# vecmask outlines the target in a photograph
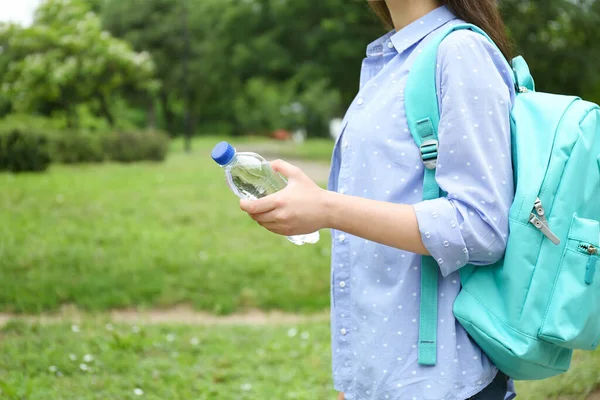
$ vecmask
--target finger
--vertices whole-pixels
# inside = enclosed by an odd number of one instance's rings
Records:
[[[241,199],[240,200],[240,207],[242,211],[248,212],[248,211],[250,208],[251,203],[249,200]]]
[[[280,224],[274,222],[270,222],[260,223],[259,221],[259,225],[260,225],[264,228],[272,232],[277,234],[284,235],[285,230],[284,229]]]
[[[288,178],[294,178],[302,174],[302,170],[295,166],[282,160],[277,160],[271,162],[271,166],[275,171],[280,173]]]
[[[257,222],[262,223],[276,222],[277,220],[275,211],[271,211],[262,213],[254,214],[250,214],[250,217]]]
[[[240,208],[249,214],[258,214],[267,212],[271,211],[279,206],[280,202],[279,197],[274,195],[270,195],[260,199],[251,201],[245,200],[240,200]]]

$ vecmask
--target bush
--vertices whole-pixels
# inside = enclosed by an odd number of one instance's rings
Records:
[[[207,121],[203,120],[202,123],[194,133],[201,136],[204,135],[229,136],[233,136],[237,133],[235,125],[231,122],[227,121],[213,121],[209,120]]]
[[[163,132],[155,131],[132,131],[128,132],[116,132],[103,138],[104,142],[104,151],[109,159],[118,162],[130,162],[147,160],[150,161],[163,161],[166,157],[169,147],[169,136]]]
[[[18,128],[12,129],[0,130],[0,171],[23,172],[29,171],[34,172],[46,171],[51,161],[49,153],[47,136],[39,133]]]
[[[50,161],[67,164],[101,162],[105,160],[110,160],[118,162],[131,162],[147,160],[152,161],[160,161],[164,160],[169,149],[169,137],[165,133],[151,130],[147,131],[131,130],[106,134],[99,132],[90,132],[86,130],[76,131],[66,129],[59,119],[32,115],[14,114],[0,120],[0,133],[2,137],[2,149],[0,170],[7,169],[10,161],[10,170],[44,170]],[[41,158],[34,163],[30,158],[35,156]],[[29,145],[35,148],[29,150]]]
[[[340,108],[341,100],[339,91],[332,88],[330,82],[325,79],[314,81],[307,88],[294,80],[290,80],[284,83],[268,81],[262,78],[254,78],[247,81],[242,94],[236,97],[234,101],[234,109],[237,121],[246,133],[250,132],[262,135],[271,133],[282,128],[291,132],[301,129],[307,130],[309,137],[319,136],[324,137],[329,136],[328,125],[330,120],[336,117]]]
[[[102,142],[99,134],[81,133],[66,129],[61,121],[56,118],[50,118],[32,115],[14,114],[8,116],[0,121],[0,131],[11,131],[16,129],[35,133],[47,137],[48,141],[48,149],[52,162],[65,163],[76,163],[99,162],[104,160],[104,152],[102,146]]]
[[[31,131],[44,134],[49,133],[58,132],[65,128],[64,124],[61,120],[54,118],[50,118],[41,116],[24,114],[9,114],[0,120],[0,131],[6,132],[7,131],[17,129]]]
[[[50,145],[50,151],[51,157],[54,162],[64,163],[68,164],[102,162],[106,158],[103,147],[102,135],[96,134],[69,132],[65,131],[51,136]]]

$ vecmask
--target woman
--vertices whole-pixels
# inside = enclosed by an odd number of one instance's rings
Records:
[[[361,70],[360,89],[345,118],[341,135],[335,147],[328,191],[322,190],[299,169],[281,161],[274,162],[273,167],[289,178],[289,186],[277,194],[252,202],[241,201],[241,208],[266,229],[282,235],[303,234],[330,227],[333,235],[332,266],[332,341],[334,386],[346,400],[383,399],[477,399],[496,400],[511,396],[511,380],[496,369],[452,315],[452,305],[460,289],[459,268],[469,264],[483,267],[503,258],[508,230],[508,212],[513,196],[509,115],[515,95],[513,79],[505,61],[511,53],[495,0],[387,0],[370,3],[385,24],[395,29],[369,45]],[[470,31],[456,31],[444,39],[438,50],[437,88],[440,108],[439,149],[436,179],[446,197],[422,202],[424,167],[420,153],[409,131],[404,110],[404,86],[413,61],[432,38],[450,25],[464,22],[476,24],[490,35],[501,52],[482,36]],[[420,255],[432,255],[439,265],[437,365],[427,366],[418,364],[420,278]]]

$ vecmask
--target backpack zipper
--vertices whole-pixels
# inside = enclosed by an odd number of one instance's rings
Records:
[[[545,215],[545,211],[541,199],[537,198],[534,205],[534,212],[531,212],[529,222],[536,228],[544,234],[550,241],[556,245],[560,245],[560,240],[554,233],[550,228],[547,219]]]
[[[579,247],[579,249],[591,256],[598,255],[598,248],[594,247],[596,246],[585,244],[580,244]]]
[[[579,251],[589,255],[590,256],[586,267],[585,279],[585,283],[589,285],[593,283],[597,265],[598,259],[599,259],[598,254],[598,250],[595,246],[587,244],[580,244],[578,247]]]

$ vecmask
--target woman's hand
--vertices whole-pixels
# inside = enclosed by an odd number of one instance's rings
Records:
[[[300,169],[285,162],[278,160],[271,163],[273,169],[288,178],[288,186],[279,192],[254,201],[240,200],[240,207],[262,226],[274,233],[289,236],[308,234],[323,228],[330,228],[382,244],[415,253],[429,255],[421,239],[415,212],[413,206],[373,200],[330,192],[320,188]]]
[[[271,163],[272,168],[283,175],[288,179],[288,187],[276,193],[254,201],[240,200],[240,208],[249,214],[249,216],[262,226],[270,231],[281,235],[290,236],[312,233],[328,226],[326,206],[326,197],[328,192],[317,185],[299,168],[281,160],[277,160]]]

